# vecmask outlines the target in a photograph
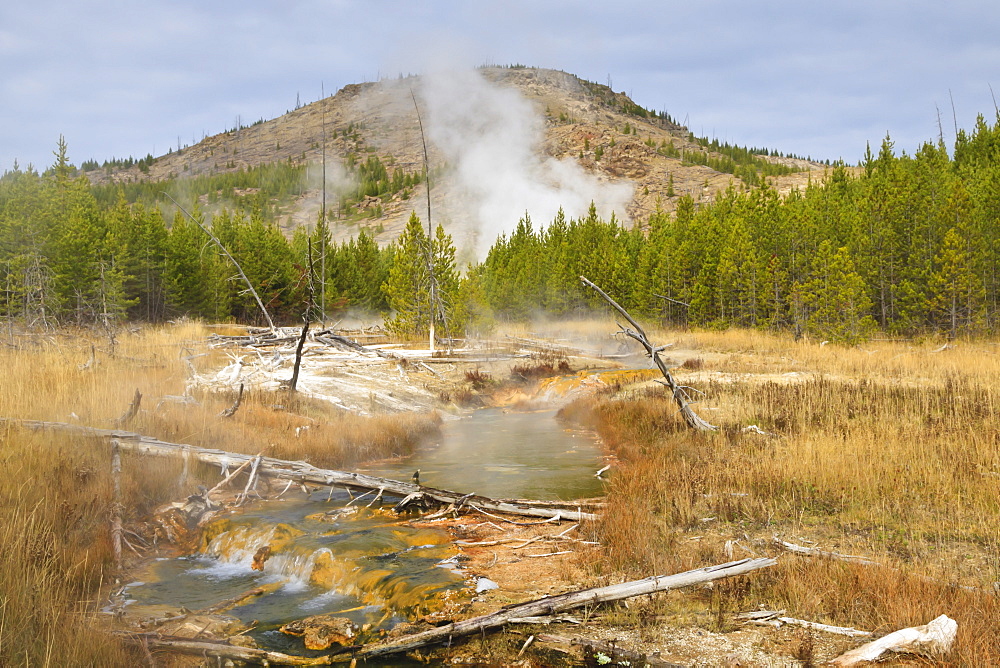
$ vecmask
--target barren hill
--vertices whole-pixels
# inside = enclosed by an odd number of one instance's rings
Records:
[[[581,207],[594,200],[604,216],[612,212],[627,223],[643,222],[658,207],[671,212],[682,194],[704,202],[728,186],[745,187],[765,178],[781,195],[822,176],[825,164],[749,151],[698,139],[667,116],[642,109],[624,94],[560,71],[513,67],[487,68],[459,74],[412,77],[346,86],[334,95],[276,118],[211,136],[196,144],[158,157],[149,166],[89,172],[93,182],[182,179],[203,175],[220,174],[269,163],[304,165],[308,188],[292,201],[278,203],[280,224],[287,230],[316,222],[322,201],[322,160],[326,155],[327,207],[335,239],[349,238],[365,227],[382,243],[395,238],[412,211],[426,217],[425,183],[352,198],[344,193],[357,190],[358,166],[376,157],[388,174],[421,175],[424,165],[421,124],[429,153],[434,223],[443,223],[462,245],[486,248],[498,233],[510,230],[527,211],[537,223],[546,223],[561,205],[568,215],[582,215]]]

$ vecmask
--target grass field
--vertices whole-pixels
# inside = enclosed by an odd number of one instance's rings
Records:
[[[593,533],[607,548],[592,566],[600,572],[624,571],[637,576],[671,572],[754,554],[777,554],[774,537],[844,554],[862,555],[880,564],[873,566],[787,555],[770,571],[718,589],[698,607],[685,608],[672,599],[646,616],[676,619],[686,609],[693,622],[725,629],[725,612],[784,608],[789,616],[881,632],[925,623],[943,613],[959,621],[959,636],[950,662],[956,665],[995,665],[1000,662],[1000,611],[994,585],[1000,578],[1000,349],[987,342],[962,342],[942,350],[939,344],[874,342],[859,350],[797,342],[754,332],[659,335],[659,340],[673,340],[695,360],[677,368],[677,379],[706,393],[694,408],[722,429],[709,435],[687,430],[666,394],[658,389],[611,388],[601,396],[581,399],[564,410],[565,415],[597,429],[621,463],[609,493],[609,509]],[[777,435],[772,438],[740,431],[750,424]]]
[[[721,430],[711,434],[689,432],[662,391],[649,385],[616,386],[565,407],[564,416],[598,430],[616,459],[605,518],[588,529],[602,547],[586,558],[586,567],[600,579],[674,572],[754,554],[778,554],[773,538],[869,558],[876,566],[784,555],[776,568],[704,591],[659,597],[608,614],[637,629],[668,623],[728,631],[735,627],[730,613],[763,607],[786,610],[789,616],[883,633],[947,614],[959,622],[958,644],[947,662],[955,666],[1000,664],[1000,612],[995,585],[1000,579],[1000,349],[987,341],[962,341],[942,350],[939,343],[872,342],[863,349],[819,345],[756,332],[720,333],[652,333],[654,341],[674,341],[677,379],[705,393],[695,409]],[[189,370],[185,355],[200,371],[223,366],[224,354],[204,347],[208,328],[189,324],[121,333],[112,355],[106,340],[76,332],[10,338],[0,352],[5,381],[0,389],[0,417],[63,421],[110,428],[139,388],[144,408],[127,428],[167,440],[309,461],[320,466],[344,468],[355,462],[405,453],[438,425],[432,415],[398,415],[363,418],[335,412],[320,404],[283,395],[249,393],[236,420],[218,417],[234,394],[193,392],[197,404],[160,403],[167,395],[184,395]],[[0,492],[0,666],[140,665],[145,658],[107,640],[94,609],[116,580],[108,528],[111,503],[110,454],[103,442],[27,430],[0,423],[0,462],[7,479]],[[124,476],[126,524],[138,524],[161,503],[183,497],[198,480],[180,484],[181,463],[126,457]],[[806,664],[826,658],[806,634],[797,645],[774,650]],[[614,329],[609,323],[559,326],[559,332],[598,342]],[[777,437],[741,432],[753,424]]]
[[[235,399],[233,393],[192,393],[198,404],[159,403],[165,395],[183,396],[189,371],[184,355],[206,353],[191,360],[200,370],[224,365],[223,354],[205,349],[206,328],[191,324],[158,328],[144,328],[120,335],[112,353],[108,341],[81,331],[7,337],[0,354],[4,380],[0,389],[0,417],[60,421],[109,428],[125,411],[137,387],[144,396],[140,413],[125,428],[168,440],[288,459],[307,459],[318,466],[343,467],[357,461],[407,453],[421,436],[438,429],[434,416],[404,415],[363,418],[332,411],[323,405],[286,396],[248,394],[236,419],[227,420],[218,416]],[[112,558],[109,525],[112,496],[110,452],[106,442],[46,432],[32,432],[11,422],[0,424],[0,466],[5,480],[0,489],[0,666],[118,666],[147,664],[144,658],[120,646],[94,627],[107,616],[95,614],[98,600],[114,586],[117,576]],[[138,524],[158,505],[191,494],[199,480],[191,478],[181,486],[181,463],[159,459],[124,457],[122,478],[126,526]],[[310,426],[296,437],[296,427]]]

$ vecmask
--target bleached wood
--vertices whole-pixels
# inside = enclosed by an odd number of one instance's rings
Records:
[[[587,606],[701,584],[747,573],[774,565],[777,561],[768,557],[741,560],[694,570],[674,575],[656,576],[620,584],[575,591],[557,596],[543,598],[506,608],[497,612],[457,622],[378,645],[363,648],[355,655],[359,658],[371,658],[404,652],[504,625],[515,619],[539,616],[548,616]]]
[[[791,625],[838,635],[842,635],[850,637],[869,637],[873,634],[869,631],[860,630],[849,627],[842,627],[824,624],[800,619],[775,615],[764,618],[750,619],[748,622],[759,625],[772,626],[779,628],[783,625]]]
[[[950,651],[957,634],[958,623],[946,615],[941,615],[925,625],[901,629],[876,640],[849,651],[830,661],[830,665],[839,666],[851,666],[866,662],[875,661],[887,652],[912,653],[934,658],[941,658]]]
[[[853,555],[842,554],[835,552],[806,547],[785,541],[779,539],[775,536],[774,541],[777,545],[790,552],[801,555],[845,561],[869,565],[877,565],[877,563],[865,557]]]

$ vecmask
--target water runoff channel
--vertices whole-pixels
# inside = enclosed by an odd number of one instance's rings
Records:
[[[462,571],[449,535],[444,530],[414,527],[391,511],[392,500],[382,508],[365,508],[366,500],[352,503],[347,491],[322,489],[296,498],[258,502],[241,513],[212,521],[205,527],[198,549],[185,557],[156,560],[125,592],[130,605],[149,610],[202,610],[258,587],[269,592],[224,612],[253,627],[249,634],[259,646],[292,654],[310,654],[301,638],[282,633],[279,627],[291,621],[326,613],[348,618],[359,627],[386,629],[439,608],[443,601],[474,594],[474,581]],[[593,474],[602,466],[600,443],[593,433],[569,427],[558,420],[555,410],[517,412],[490,408],[444,421],[441,437],[408,458],[375,464],[364,471],[375,475],[407,481],[418,468],[422,484],[498,498],[531,498],[543,500],[568,500],[601,495],[603,482]],[[255,570],[254,557],[264,545],[270,556]]]

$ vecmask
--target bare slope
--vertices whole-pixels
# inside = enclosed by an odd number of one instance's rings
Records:
[[[703,151],[686,128],[641,110],[626,95],[560,71],[526,68],[483,68],[474,75],[443,83],[420,77],[347,85],[334,95],[271,120],[211,136],[193,146],[158,157],[144,175],[137,166],[111,173],[90,172],[95,181],[159,180],[225,172],[278,161],[309,165],[310,190],[296,201],[283,206],[282,226],[287,230],[316,221],[321,204],[321,164],[325,135],[328,209],[336,211],[337,191],[350,179],[343,166],[351,155],[362,162],[374,154],[388,169],[420,174],[424,164],[417,111],[419,104],[430,151],[434,220],[451,226],[450,232],[472,244],[478,234],[480,250],[500,232],[510,230],[528,207],[538,222],[545,223],[550,210],[535,211],[535,201],[577,197],[600,200],[602,191],[613,191],[602,215],[613,209],[620,220],[642,222],[658,207],[671,212],[682,194],[704,202],[732,184],[743,186],[739,177],[681,159],[679,152]],[[335,238],[342,239],[355,235],[364,226],[382,243],[396,237],[412,210],[426,217],[425,185],[362,201],[330,214]],[[803,160],[770,157],[764,159],[793,167],[798,172],[767,178],[781,194],[822,176],[824,165]],[[524,183],[507,183],[513,175],[549,189],[523,196]],[[499,225],[488,222],[491,215],[509,221]],[[524,144],[536,156],[521,155]],[[484,219],[465,228],[470,217]],[[508,205],[510,210],[496,211],[498,204]],[[573,215],[572,205],[559,201]]]

